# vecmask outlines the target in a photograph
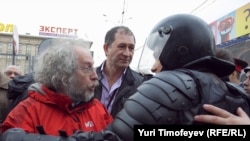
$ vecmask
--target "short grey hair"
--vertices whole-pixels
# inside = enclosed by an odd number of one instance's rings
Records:
[[[106,33],[104,43],[108,45],[112,44],[115,40],[115,35],[119,29],[123,29],[127,35],[128,34],[129,34],[133,36],[134,38],[134,42],[136,42],[134,34],[131,29],[125,26],[116,26],[112,28]]]

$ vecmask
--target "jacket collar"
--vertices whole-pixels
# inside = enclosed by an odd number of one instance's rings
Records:
[[[129,85],[132,85],[134,83],[135,79],[132,74],[132,71],[130,67],[127,67],[124,72],[124,79],[123,77],[124,80],[122,81],[127,81]],[[103,72],[103,68],[106,61],[104,61],[101,65],[96,68],[96,74],[97,72],[99,83],[103,78],[104,77],[102,73]]]
[[[72,101],[67,95],[60,93],[55,92],[49,89],[46,86],[42,85],[41,84],[39,88],[37,86],[36,90],[33,87],[32,91],[30,88],[29,95],[29,96],[43,103],[44,103],[57,106],[58,107],[64,111],[66,111],[69,113],[71,113],[75,111],[80,111],[87,108],[92,105],[93,101],[93,100],[88,101],[90,102],[85,103],[81,103],[77,104],[77,106],[72,107]],[[34,85],[35,84],[31,85],[34,86]]]

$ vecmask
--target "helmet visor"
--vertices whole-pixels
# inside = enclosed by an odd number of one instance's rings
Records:
[[[159,60],[159,57],[163,49],[169,38],[170,34],[165,34],[158,31],[156,32],[154,32],[149,35],[146,41],[142,51],[138,66],[138,70],[143,73],[148,73],[153,74],[155,73],[151,71],[152,66],[154,65],[155,61]]]

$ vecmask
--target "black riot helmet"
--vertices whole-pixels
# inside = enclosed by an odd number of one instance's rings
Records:
[[[206,22],[199,18],[193,15],[185,14],[178,14],[166,18],[160,21],[153,29],[148,36],[143,49],[141,59],[139,63],[139,68],[149,64],[153,59],[149,60],[150,55],[149,54],[153,55],[155,60],[159,59],[163,67],[163,70],[170,70],[183,67],[185,65],[191,62],[206,56],[215,56],[215,43],[213,34],[209,26]],[[150,51],[147,50],[150,49]]]

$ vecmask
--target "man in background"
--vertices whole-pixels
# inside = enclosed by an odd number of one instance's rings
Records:
[[[235,65],[235,69],[234,70],[230,75],[223,77],[223,80],[228,81],[236,85],[237,86],[241,86],[243,88],[242,82],[240,80],[240,76],[241,72],[244,68],[248,66],[248,63],[243,60],[242,60],[238,58],[234,57],[233,53],[229,50],[222,48],[217,48],[216,51],[216,57],[217,57],[224,60],[228,61],[234,64]]]
[[[132,31],[128,27],[122,26],[116,26],[111,29],[106,33],[105,38],[105,42],[103,46],[104,51],[106,56],[106,60],[96,69],[98,76],[100,85],[96,87],[95,95],[106,107],[113,117],[121,110],[126,99],[136,92],[136,88],[143,82],[143,77],[138,73],[131,69],[129,66],[133,58],[135,46],[135,37]]]
[[[230,82],[232,82],[239,85],[239,86],[243,87],[243,83],[241,82],[240,77],[242,70],[244,70],[248,65],[249,64],[245,61],[238,58],[234,58],[235,68],[235,70],[229,77]]]
[[[244,70],[245,74],[245,78],[243,80],[243,87],[248,94],[250,95],[250,67],[246,67]]]
[[[22,70],[20,69],[21,68],[15,65],[10,65],[8,66],[7,67],[4,71],[5,74],[11,79],[16,78],[14,77],[18,76],[22,75]]]
[[[8,84],[10,80],[6,75],[1,72],[0,73],[0,128],[1,130],[1,125],[7,114],[8,113],[9,101],[7,97],[8,85]]]

